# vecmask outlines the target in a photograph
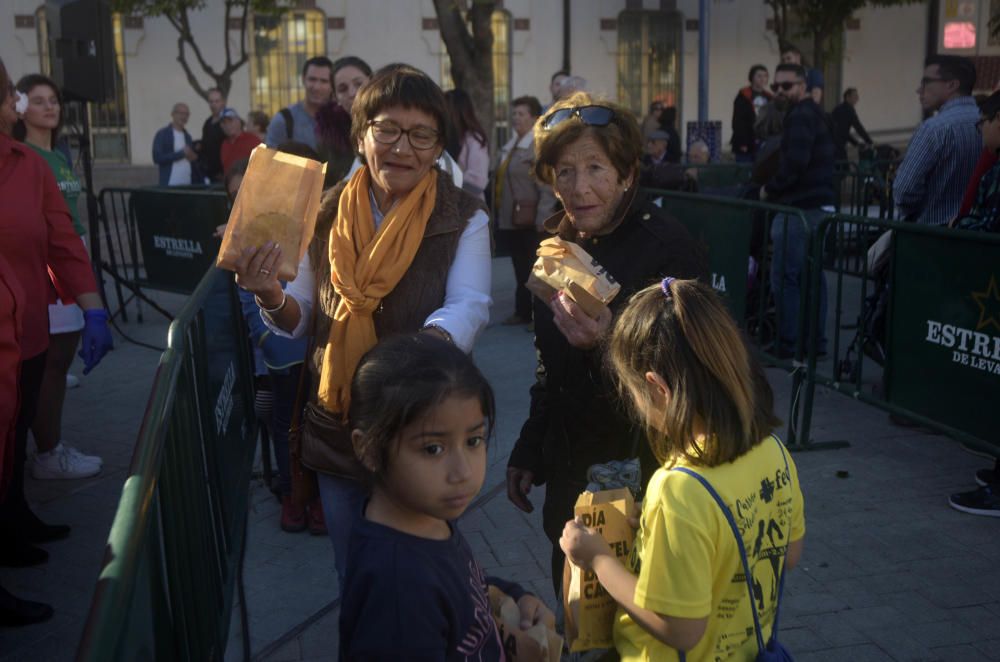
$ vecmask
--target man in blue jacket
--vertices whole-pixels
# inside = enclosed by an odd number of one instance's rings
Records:
[[[833,183],[834,145],[831,128],[824,113],[807,91],[806,70],[799,64],[782,64],[777,67],[773,88],[776,94],[775,103],[788,109],[784,122],[780,148],[780,162],[776,174],[764,187],[760,198],[801,209],[806,221],[805,228],[798,216],[776,215],[771,227],[773,246],[771,280],[778,317],[778,338],[774,353],[785,359],[793,354],[798,336],[799,300],[801,287],[808,287],[805,270],[807,254],[812,235],[823,216],[834,211],[835,191]],[[819,354],[825,354],[826,290],[825,278],[821,278],[819,335],[817,349]]]
[[[161,129],[155,134],[152,150],[153,161],[159,166],[159,186],[169,186],[188,185],[199,183],[194,163],[198,157],[192,146],[193,139],[185,129],[190,113],[188,106],[183,103],[176,103],[171,112],[171,124]]]

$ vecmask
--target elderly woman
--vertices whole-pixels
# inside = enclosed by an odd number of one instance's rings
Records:
[[[621,286],[620,294],[594,319],[561,292],[552,301],[535,300],[534,311],[539,380],[532,386],[530,414],[510,455],[507,471],[507,497],[526,513],[534,509],[528,497],[532,485],[546,484],[542,526],[552,542],[552,578],[558,596],[564,556],[557,544],[565,521],[572,518],[575,500],[587,485],[587,471],[591,465],[635,456],[641,451],[652,460],[644,444],[638,444],[642,432],[630,423],[609,376],[604,373],[600,344],[611,325],[613,317],[634,292],[668,275],[681,278],[698,278],[707,274],[704,253],[684,227],[637,191],[636,183],[643,142],[636,119],[623,108],[580,93],[553,105],[535,125],[535,175],[551,186],[565,209],[545,221],[545,231],[581,245]]]
[[[35,416],[49,341],[48,312],[49,289],[55,285],[64,300],[74,300],[83,311],[82,351],[86,375],[101,359],[113,344],[86,250],[74,230],[71,217],[49,165],[33,149],[12,139],[10,133],[17,119],[15,107],[16,92],[0,60],[0,201],[0,258],[8,291],[14,292],[21,320],[18,343],[0,343],[0,366],[16,365],[20,401],[16,410],[13,446],[3,449],[9,463],[8,482],[0,478],[0,517],[0,566],[21,567],[45,563],[49,553],[33,545],[67,537],[70,527],[44,524],[31,510],[24,495],[24,471],[28,430]],[[0,626],[35,622],[51,617],[51,609],[39,603],[12,602],[10,595],[0,591]]]
[[[256,295],[265,322],[274,332],[293,338],[309,333],[315,338],[306,362],[312,382],[303,427],[302,462],[319,472],[319,485],[327,527],[335,548],[337,572],[343,580],[349,531],[360,510],[365,493],[362,469],[354,455],[349,432],[344,424],[350,398],[349,384],[361,356],[381,338],[420,331],[437,334],[468,352],[487,321],[490,302],[490,244],[487,214],[481,201],[457,187],[434,166],[446,143],[448,109],[441,90],[425,73],[403,64],[380,69],[360,90],[352,105],[352,140],[364,164],[347,183],[327,192],[319,214],[315,236],[294,280],[284,292],[276,277],[275,265],[282,247],[269,245],[244,254],[236,271],[239,284]]]
[[[541,104],[535,97],[523,96],[512,101],[511,123],[515,134],[502,148],[498,156],[498,166],[496,170],[494,200],[498,233],[497,238],[507,249],[511,257],[516,281],[514,314],[504,320],[503,324],[529,324],[532,316],[532,296],[525,286],[532,268],[543,222],[554,210],[555,200],[550,186],[537,182],[531,174],[534,161],[534,137],[531,129],[541,112]]]

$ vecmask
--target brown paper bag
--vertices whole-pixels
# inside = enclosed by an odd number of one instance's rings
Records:
[[[518,606],[511,597],[494,586],[489,586],[489,597],[492,615],[497,625],[507,660],[514,662],[559,662],[562,652],[563,640],[555,631],[554,615],[548,614],[543,621],[526,630],[520,629],[520,612]]]
[[[567,557],[563,579],[563,595],[565,611],[565,634],[571,652],[613,647],[612,631],[618,604],[600,584],[595,574],[591,571],[585,572],[571,563]],[[633,512],[634,500],[631,492],[626,488],[593,492],[584,492],[578,497],[574,510],[575,517],[582,517],[585,526],[597,529],[612,548],[617,558],[624,563],[631,551],[634,538],[634,530],[628,522],[629,515]]]
[[[619,292],[620,286],[607,271],[582,248],[576,244],[557,237],[552,237],[541,242],[537,250],[538,258],[525,286],[537,296],[546,302],[557,290],[564,290],[590,317],[597,318],[602,307],[607,305]]]
[[[295,280],[298,265],[312,238],[321,197],[326,165],[313,160],[282,152],[260,145],[254,149],[228,221],[216,263],[218,267],[233,271],[242,250],[247,247],[261,247],[269,240],[281,245],[282,255],[277,267],[277,278],[287,281]]]

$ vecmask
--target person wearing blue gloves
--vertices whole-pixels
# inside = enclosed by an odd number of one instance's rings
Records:
[[[0,255],[7,261],[23,295],[23,315],[19,331],[18,386],[20,400],[16,415],[11,474],[6,494],[0,494],[0,566],[21,567],[40,564],[47,560],[48,552],[33,545],[66,537],[70,531],[69,526],[44,524],[31,510],[24,496],[24,474],[28,429],[35,417],[49,338],[48,310],[49,290],[53,287],[80,306],[84,313],[81,356],[84,362],[84,374],[88,374],[114,345],[108,326],[108,314],[103,306],[85,248],[73,228],[70,214],[50,167],[33,149],[12,139],[11,130],[17,119],[17,95],[0,60]]]

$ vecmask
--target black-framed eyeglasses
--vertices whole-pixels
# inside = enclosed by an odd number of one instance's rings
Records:
[[[780,89],[787,92],[794,88],[796,86],[804,81],[785,81],[781,82],[775,82],[770,85],[771,91],[776,92]]]
[[[604,106],[594,105],[569,108],[561,108],[547,115],[542,121],[542,128],[549,131],[559,124],[575,116],[579,118],[582,123],[588,126],[604,127],[608,125],[617,118],[614,110]]]
[[[392,120],[369,120],[368,123],[374,140],[379,143],[389,145],[395,145],[405,133],[412,148],[418,150],[430,150],[439,144],[440,136],[439,132],[428,127],[418,126],[405,130]]]
[[[948,79],[937,77],[938,78],[930,77],[922,77],[920,81],[920,87],[924,87],[930,83],[939,82],[946,82]]]

